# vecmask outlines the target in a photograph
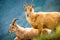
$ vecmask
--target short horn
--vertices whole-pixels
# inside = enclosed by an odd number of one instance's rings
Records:
[[[12,21],[12,25],[14,25],[16,21],[17,20],[19,19],[14,18]]]
[[[33,5],[33,0],[32,0],[30,4]]]
[[[23,5],[27,5],[27,4],[26,0],[25,0],[25,4]]]
[[[33,9],[34,6],[33,5],[33,0],[32,1],[30,4],[30,5]]]

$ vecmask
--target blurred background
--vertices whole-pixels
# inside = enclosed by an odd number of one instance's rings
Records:
[[[26,27],[31,27],[31,26],[27,21],[25,15],[24,6],[25,0],[0,0],[0,40],[13,40],[15,38],[15,34],[14,33],[10,34],[9,35],[8,31],[10,27],[11,26],[9,26],[13,18],[18,18],[21,19],[17,21],[17,24],[20,25],[20,26],[25,28]],[[60,12],[60,0],[33,0],[33,3],[35,12],[40,12],[38,11],[47,12],[51,12],[55,11]],[[27,3],[30,4],[32,0],[26,0]]]

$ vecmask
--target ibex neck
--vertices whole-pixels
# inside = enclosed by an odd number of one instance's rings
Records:
[[[24,28],[23,28],[18,25],[17,26],[16,34],[22,34],[24,32]]]

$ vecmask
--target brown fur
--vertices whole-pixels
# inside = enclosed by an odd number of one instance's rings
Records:
[[[41,32],[43,28],[47,28],[50,29],[55,30],[55,26],[60,23],[60,12],[40,12],[40,13],[32,11],[35,9],[32,7],[34,5],[29,5],[31,6],[27,6],[23,7],[25,8],[26,17],[28,21],[32,26],[33,28],[38,29],[39,29],[40,33]],[[30,10],[31,10],[31,11],[30,12]],[[36,13],[36,14],[35,15],[35,13]],[[30,16],[27,16],[28,15]]]

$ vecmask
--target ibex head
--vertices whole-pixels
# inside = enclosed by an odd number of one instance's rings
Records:
[[[32,9],[34,8],[32,2],[31,3],[29,6],[25,1],[24,10],[25,8],[25,12],[27,15],[28,17],[30,13],[31,14],[34,10]]]
[[[8,32],[11,33],[16,31],[16,25],[15,24],[16,20],[19,20],[15,18],[14,18],[11,23],[10,26],[10,30],[9,28]]]

